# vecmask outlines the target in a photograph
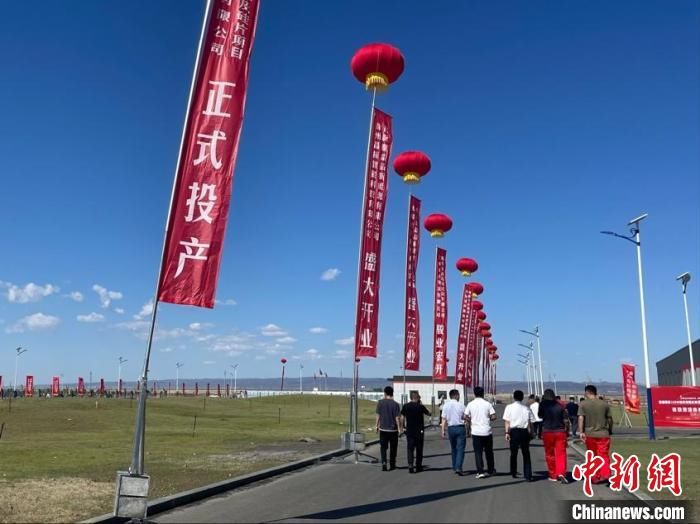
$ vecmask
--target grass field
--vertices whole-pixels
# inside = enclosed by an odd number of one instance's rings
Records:
[[[130,460],[136,401],[126,399],[34,398],[13,401],[11,413],[8,401],[0,402],[0,424],[5,423],[0,443],[0,522],[72,521],[111,511],[115,472],[127,468]],[[347,398],[306,395],[246,399],[182,398],[149,399],[147,411],[146,470],[152,476],[150,496],[154,498],[338,448],[341,432],[347,431],[349,406]],[[368,429],[373,424],[374,402],[360,401],[360,428]],[[312,443],[300,442],[305,436],[318,441]]]

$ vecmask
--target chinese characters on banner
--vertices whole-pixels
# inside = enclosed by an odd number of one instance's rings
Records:
[[[467,349],[468,335],[472,295],[465,283],[463,293],[459,327],[455,377],[455,384],[465,385],[467,376],[466,374],[467,368]]]
[[[248,74],[248,65],[254,37],[258,8],[258,0],[213,0],[192,92],[179,158],[158,293],[159,301],[213,308],[215,291],[229,207],[234,169],[243,117]]]
[[[673,427],[700,428],[700,387],[684,386],[661,386],[657,387],[652,387],[652,396],[653,414],[655,425],[661,427]]]
[[[421,201],[411,195],[409,205],[409,212],[407,242],[406,269],[405,339],[404,370],[418,371],[420,363],[420,331],[419,310],[417,297],[416,274],[420,243],[420,209]]]
[[[79,396],[83,396],[85,393],[85,388],[83,376],[78,378],[77,392]]]
[[[434,307],[434,344],[433,367],[433,378],[436,380],[445,380],[447,377],[446,343],[447,335],[447,299],[446,276],[446,250],[441,248],[437,248],[436,253],[436,265]]]
[[[631,364],[622,364],[623,384],[624,404],[627,412],[639,414],[640,412],[640,400],[638,392],[638,387],[635,378],[635,366]]]
[[[53,397],[55,397],[59,396],[60,392],[60,384],[59,377],[57,376],[53,376],[52,379],[52,388],[51,393]]]
[[[29,397],[33,396],[33,376],[29,375],[26,376],[25,385],[25,390],[24,395]]]
[[[469,312],[469,322],[467,334],[467,369],[466,386],[471,387],[475,386],[475,373],[477,369],[476,355],[477,351],[477,336],[476,331],[477,311],[473,310]]]
[[[381,245],[384,217],[388,188],[387,166],[392,144],[392,121],[390,116],[375,108],[372,117],[372,129],[366,177],[362,223],[362,233],[359,259],[358,286],[355,338],[355,358],[364,357],[377,357],[377,352]]]

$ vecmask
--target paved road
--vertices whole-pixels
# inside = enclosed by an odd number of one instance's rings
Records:
[[[562,506],[558,501],[584,499],[580,483],[562,485],[547,481],[543,449],[539,440],[532,447],[533,470],[538,480],[528,483],[508,475],[508,452],[501,423],[494,430],[497,475],[487,479],[477,480],[474,475],[474,458],[470,443],[465,458],[465,470],[470,473],[467,477],[457,477],[451,472],[449,443],[441,439],[437,431],[428,432],[425,463],[431,467],[423,473],[411,475],[406,471],[405,438],[400,441],[398,470],[383,473],[379,465],[355,464],[350,459],[316,466],[253,486],[156,516],[156,522],[358,522],[562,522]],[[595,486],[596,499],[625,500],[629,495],[611,492],[608,488]],[[569,448],[569,469],[581,459]],[[378,456],[378,446],[368,449],[369,455]]]

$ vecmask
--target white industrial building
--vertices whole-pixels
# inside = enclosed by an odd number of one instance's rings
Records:
[[[446,381],[433,381],[432,376],[407,375],[395,375],[392,380],[392,384],[394,389],[394,399],[402,403],[407,402],[410,398],[411,391],[416,391],[420,394],[422,403],[430,408],[432,404],[432,399],[434,394],[436,406],[440,404],[443,399],[448,399],[448,394],[451,389],[457,389],[460,393],[460,399],[464,400],[464,388],[462,384],[455,384],[455,376],[448,376]]]

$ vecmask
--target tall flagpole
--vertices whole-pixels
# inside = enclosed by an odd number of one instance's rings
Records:
[[[161,258],[153,301],[153,305],[140,383],[141,384],[134,435],[132,457],[129,473],[133,475],[143,476],[144,470],[145,420],[147,392],[147,378],[159,300],[158,299],[160,285],[166,253],[166,247],[177,181],[187,128],[189,120],[190,107],[202,56],[202,48],[208,26],[209,17],[212,7],[212,0],[207,0],[198,47],[195,67],[192,76],[181,139],[172,188],[162,247]]]
[[[361,213],[359,242],[358,247],[357,281],[358,289],[361,285],[360,279],[362,262],[361,257],[362,252],[363,236],[364,218],[366,209],[367,193],[367,168],[369,164],[370,152],[372,139],[373,121],[377,88],[373,87],[372,92],[370,116],[366,158],[363,177],[364,181],[363,186],[363,201]],[[358,425],[357,412],[358,404],[357,400],[358,390],[357,380],[358,376],[358,366],[356,361],[357,355],[357,340],[355,340],[355,350],[352,357],[353,361],[353,385],[351,398],[350,423],[351,432],[354,439],[354,434],[358,432]],[[356,463],[359,461],[359,452],[354,448],[354,459]],[[355,311],[357,312],[359,304],[359,293],[356,299],[356,306]],[[356,327],[356,338],[357,336],[357,325]],[[353,448],[357,447],[353,445]]]

